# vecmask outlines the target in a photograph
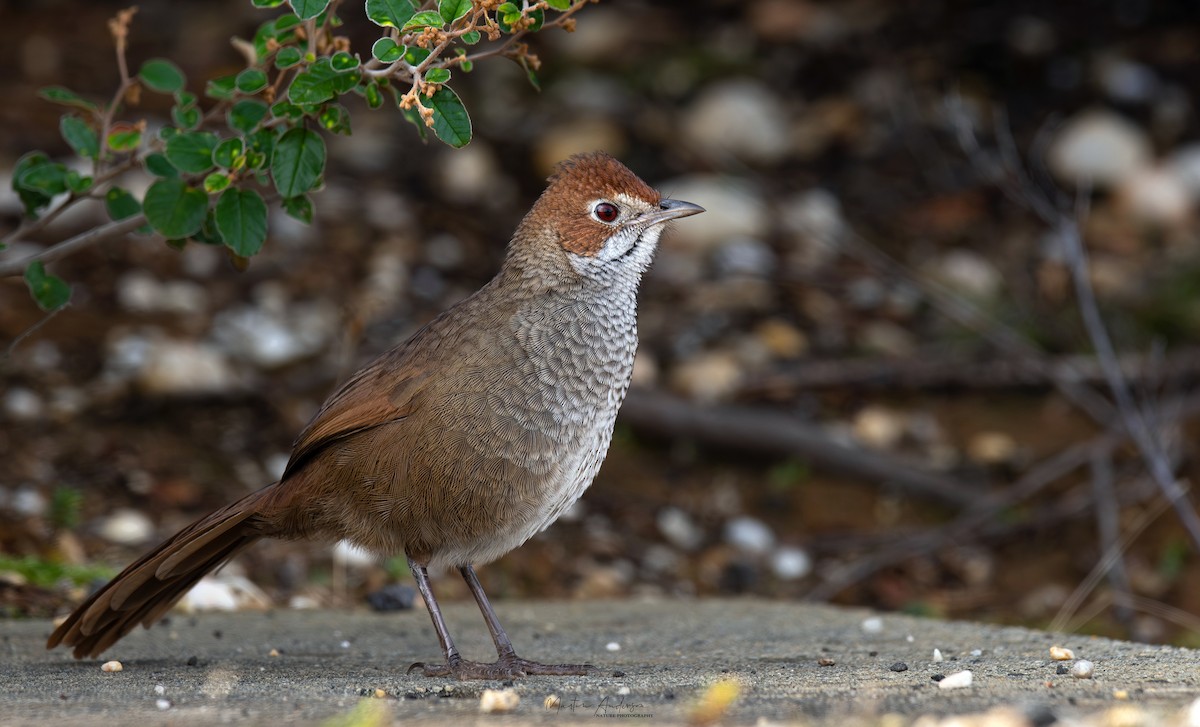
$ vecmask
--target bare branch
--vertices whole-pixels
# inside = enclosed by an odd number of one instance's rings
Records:
[[[47,263],[56,261],[76,252],[101,242],[128,234],[145,224],[147,220],[144,214],[140,214],[93,228],[45,249],[39,253],[14,261],[0,263],[0,278],[22,274],[29,263],[36,261]]]

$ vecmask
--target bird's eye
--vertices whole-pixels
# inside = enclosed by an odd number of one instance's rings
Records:
[[[616,220],[619,215],[619,210],[616,205],[608,202],[601,202],[593,208],[593,215],[599,220],[606,223],[610,223]]]

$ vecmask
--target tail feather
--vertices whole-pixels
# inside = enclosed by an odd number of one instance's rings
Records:
[[[48,639],[47,649],[61,645],[72,646],[75,658],[94,657],[111,646],[140,623],[147,628],[160,618],[193,586],[205,575],[219,567],[264,535],[259,526],[259,505],[270,488],[265,488],[203,518],[184,529],[130,565],[73,611]]]

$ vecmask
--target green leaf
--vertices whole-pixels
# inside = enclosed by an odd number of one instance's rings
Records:
[[[107,144],[110,149],[116,152],[127,152],[136,149],[140,146],[142,138],[142,131],[140,127],[125,123],[120,123],[112,125],[107,138]]]
[[[206,214],[204,222],[199,230],[190,237],[193,239],[204,244],[215,245],[224,245],[224,240],[216,226],[214,209],[210,207]]]
[[[213,195],[226,189],[230,186],[232,179],[229,175],[223,172],[212,172],[206,176],[203,182],[204,191],[209,195]]]
[[[266,128],[248,136],[247,163],[252,168],[262,168],[272,156],[277,140],[280,135],[276,129]],[[261,155],[263,159],[256,159],[255,155]]]
[[[73,114],[61,116],[60,123],[60,132],[66,141],[77,154],[85,158],[94,159],[99,155],[99,139],[95,130],[83,119]]]
[[[382,94],[377,83],[373,81],[365,86],[364,94],[368,107],[372,109],[377,109],[382,105],[383,101]]]
[[[419,66],[430,54],[430,50],[416,46],[407,47],[404,58],[406,62],[414,66]]]
[[[328,5],[330,0],[288,0],[292,7],[295,13],[299,18],[307,20],[315,17],[325,10]]]
[[[130,192],[118,187],[112,187],[105,193],[105,206],[109,216],[114,222],[136,215],[142,211],[142,205]],[[153,231],[149,225],[145,225],[138,229],[138,233],[147,234]]]
[[[451,72],[444,68],[432,68],[427,71],[425,75],[425,82],[433,84],[443,84],[450,80],[451,76]]]
[[[444,23],[442,16],[437,11],[423,11],[414,15],[405,23],[401,29],[403,31],[407,31],[429,27],[441,28]]]
[[[335,133],[342,134],[347,136],[351,134],[350,116],[348,110],[340,104],[328,104],[318,115],[318,122],[325,130]]]
[[[185,90],[182,90],[175,93],[176,105],[182,108],[189,108],[195,105],[198,99],[196,95]]]
[[[159,179],[150,186],[146,193],[143,204],[144,211],[150,223],[156,231],[168,238],[182,238],[190,236],[199,230],[204,221],[208,200],[204,192],[189,186],[180,179]]]
[[[472,137],[472,128],[470,119],[464,106],[456,93],[448,87],[443,86],[430,97],[422,96],[423,103],[434,110],[434,121],[433,130],[438,139],[459,149],[469,143]]]
[[[346,93],[355,87],[361,77],[361,72],[356,68],[341,73],[334,69],[330,58],[321,58],[309,66],[308,70],[297,75],[288,90],[288,97],[294,104],[311,105],[323,103],[342,93]]]
[[[459,61],[459,68],[465,73],[470,73],[473,68],[473,62],[469,60],[466,60],[467,52],[464,48],[458,47],[455,51]]]
[[[67,192],[66,180],[67,170],[64,164],[51,162],[47,159],[42,162],[30,165],[18,173],[14,173],[14,187],[18,189],[41,194],[50,197]]]
[[[261,196],[255,190],[231,188],[223,192],[215,207],[216,226],[230,250],[243,257],[249,257],[259,252],[266,238],[267,226],[267,207]]]
[[[377,40],[372,47],[372,56],[381,62],[390,64],[395,62],[402,58],[406,50],[405,46],[397,44],[393,39],[385,37]]]
[[[531,85],[535,90],[540,91],[541,89],[540,83],[533,68],[528,63],[525,57],[519,57],[519,63],[526,72],[527,79]]]
[[[199,125],[201,118],[201,112],[196,106],[186,107],[176,106],[172,107],[172,118],[175,124],[181,128],[186,129],[192,129]]]
[[[38,95],[43,98],[54,103],[75,107],[90,111],[97,111],[98,107],[93,103],[81,97],[74,92],[60,86],[53,86],[40,89]]]
[[[472,4],[470,0],[439,0],[438,5],[438,11],[445,23],[449,24],[464,16],[470,11]]]
[[[145,85],[152,90],[163,93],[173,93],[183,89],[185,82],[185,77],[182,71],[171,61],[164,59],[152,59],[145,62],[137,75]]]
[[[12,188],[16,191],[24,206],[26,214],[34,217],[39,210],[49,205],[52,200],[52,196],[36,188],[27,188],[21,185],[21,179],[26,173],[35,168],[50,163],[49,159],[43,152],[31,152],[24,155],[19,159],[12,172]]]
[[[466,45],[475,45],[481,40],[481,34],[477,31],[470,31],[459,37]]]
[[[417,6],[409,0],[366,0],[366,13],[368,18],[377,25],[384,27],[402,28],[415,13]]]
[[[217,145],[219,140],[217,136],[209,132],[189,132],[174,136],[166,143],[166,155],[171,164],[181,171],[188,173],[204,173],[213,167],[213,151]]]
[[[290,46],[280,48],[275,58],[275,66],[279,69],[284,69],[292,67],[301,61],[303,56],[302,52],[297,48]]]
[[[286,0],[251,0],[253,6],[257,8],[273,8],[281,6]]]
[[[156,152],[148,155],[144,158],[143,163],[146,169],[152,174],[159,177],[172,178],[178,177],[178,171],[169,161],[163,153]]]
[[[261,101],[250,99],[246,99],[235,102],[227,113],[227,122],[230,127],[244,134],[249,134],[259,125],[266,116],[268,111],[268,106]]]
[[[205,93],[208,97],[220,100],[230,100],[235,97],[237,75],[229,75],[216,78],[207,82]]]
[[[306,224],[311,224],[314,216],[314,211],[312,203],[310,199],[306,194],[294,197],[286,198],[282,200],[282,207],[286,214]]]
[[[220,141],[212,153],[213,162],[219,167],[226,169],[235,169],[240,167],[239,160],[244,163],[244,143],[241,138],[234,137]]]
[[[333,71],[341,73],[359,68],[361,64],[360,59],[356,56],[344,51],[337,51],[330,59],[330,65]]]
[[[238,74],[235,81],[237,89],[243,93],[250,94],[256,93],[267,86],[268,80],[266,74],[261,70],[257,68],[247,68]]]
[[[569,9],[572,3],[572,0],[547,0],[547,5],[553,9],[560,11],[564,11]]]
[[[317,133],[301,128],[295,128],[284,134],[276,144],[271,163],[271,172],[276,188],[283,197],[292,197],[305,193],[314,187],[323,172],[326,158],[326,150],[324,141]]]
[[[24,274],[24,278],[32,296],[42,310],[51,311],[61,308],[68,303],[71,295],[71,288],[65,281],[45,271],[44,264],[39,260],[35,260],[28,265]]]
[[[68,170],[65,180],[68,190],[75,195],[81,195],[87,192],[91,187],[93,183],[93,177],[82,175],[74,170]]]

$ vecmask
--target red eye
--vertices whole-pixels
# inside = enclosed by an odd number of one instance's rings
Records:
[[[593,213],[596,218],[603,222],[610,223],[616,220],[619,215],[619,209],[613,204],[606,202],[601,202],[594,207]]]

